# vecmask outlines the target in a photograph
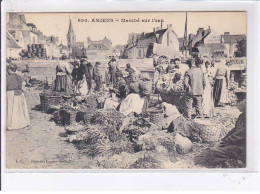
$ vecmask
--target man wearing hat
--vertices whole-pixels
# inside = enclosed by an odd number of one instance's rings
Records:
[[[184,79],[184,88],[186,92],[186,114],[185,116],[190,119],[191,119],[191,114],[193,102],[196,110],[196,115],[200,117],[201,118],[203,118],[202,103],[202,97],[204,90],[205,86],[205,82],[203,74],[203,71],[199,68],[198,67],[199,60],[192,59],[188,60],[188,64],[190,68],[185,74]]]
[[[195,157],[195,163],[208,167],[215,167],[220,165],[222,167],[227,167],[227,161],[233,161],[233,163],[237,164],[237,167],[246,167],[246,92],[236,92],[237,100],[237,108],[242,112],[236,122],[235,126],[221,141],[217,143],[212,147],[209,148],[201,154]]]
[[[82,68],[80,69],[84,69],[86,79],[88,87],[88,92],[89,94],[92,90],[92,81],[94,72],[94,68],[92,64],[91,63],[87,61],[87,56],[83,56],[82,58],[81,56],[81,66]]]

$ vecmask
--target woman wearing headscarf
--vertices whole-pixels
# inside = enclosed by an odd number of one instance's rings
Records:
[[[215,107],[220,106],[222,106],[228,103],[229,102],[228,97],[228,92],[227,87],[228,89],[229,79],[230,73],[228,69],[229,64],[225,65],[225,63],[223,60],[220,64],[220,65],[216,72],[215,78],[215,82],[213,92],[214,105]]]
[[[7,98],[7,129],[10,130],[25,128],[25,127],[30,126],[30,120],[27,105],[24,94],[22,90],[22,88],[23,78],[19,75],[15,73],[17,68],[15,65],[11,64],[7,67],[6,85],[7,93],[6,92]]]
[[[65,92],[69,94],[73,93],[72,92],[72,88],[71,75],[72,72],[68,63],[65,61],[66,57],[64,56],[62,56],[61,61],[60,60],[56,68],[56,75],[55,86],[54,90],[56,91]]]
[[[150,95],[152,91],[152,84],[150,81],[149,75],[141,75],[139,82],[137,79],[135,82],[131,83],[129,87],[130,89],[130,94],[121,102],[120,106],[119,111],[125,115],[128,115],[132,113],[140,114],[148,108],[148,102]]]

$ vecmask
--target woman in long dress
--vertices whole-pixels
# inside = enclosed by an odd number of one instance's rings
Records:
[[[210,65],[208,61],[206,61],[203,67],[202,67],[204,79],[205,79],[206,85],[204,91],[204,93],[202,97],[202,107],[205,117],[207,117],[212,118],[214,115],[214,103],[213,99],[212,82],[212,75],[209,69],[209,65]]]
[[[56,68],[56,75],[55,86],[54,90],[56,91],[65,92],[69,94],[72,94],[72,87],[71,74],[72,72],[70,68],[68,63],[65,61],[65,57],[63,55],[61,62],[60,60]]]
[[[16,66],[11,64],[7,68],[7,75],[6,80],[7,94],[6,92],[7,98],[7,130],[21,129],[30,126],[30,120],[27,105],[24,94],[22,90],[22,86],[23,80],[22,76],[19,75],[15,73],[16,69]]]
[[[226,66],[230,64],[224,65],[226,64],[222,62],[216,72],[215,79],[215,81],[213,93],[214,105],[215,107],[219,106],[223,106],[228,103],[229,103],[228,94],[228,89],[227,91],[229,80],[229,74],[228,66]]]

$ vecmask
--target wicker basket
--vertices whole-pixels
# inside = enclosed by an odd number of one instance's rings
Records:
[[[199,135],[201,138],[203,143],[207,143],[216,142],[220,140],[221,128],[213,124],[209,121],[208,121],[201,119],[197,119],[193,121],[198,124],[200,128]]]
[[[88,108],[85,112],[84,110],[83,119],[84,123],[86,124],[90,124],[91,118],[94,114],[96,111],[96,110],[92,108]]]
[[[62,117],[62,124],[65,126],[72,125],[70,124],[76,123],[76,121],[77,111],[71,108],[72,109],[62,109],[60,110],[60,114]]]
[[[148,112],[149,116],[149,120],[150,122],[159,126],[162,126],[163,122],[164,115],[163,110],[164,109],[160,109],[156,110],[153,110]]]
[[[60,96],[49,96],[42,94],[40,95],[40,99],[42,111],[46,113],[50,109],[52,105],[56,105],[61,103],[63,100],[64,99]]]
[[[57,112],[56,110],[53,114],[53,120],[56,124],[61,125],[62,123],[62,117],[59,110]]]
[[[160,94],[162,101],[176,106],[180,111],[181,112],[183,112],[185,108],[185,94],[183,93],[179,93],[174,95],[171,93],[165,93],[161,92]]]

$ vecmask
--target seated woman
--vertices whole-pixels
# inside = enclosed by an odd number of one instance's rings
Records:
[[[200,142],[201,140],[201,138],[199,136],[199,126],[191,120],[188,120],[181,115],[179,111],[175,105],[169,104],[163,101],[162,106],[164,110],[164,124],[163,128],[167,130],[169,132],[174,132],[178,133],[184,137],[186,137],[190,139],[191,141]]]
[[[132,113],[140,114],[148,108],[148,102],[152,89],[152,84],[150,81],[149,75],[141,75],[140,77],[140,81],[136,81],[130,84],[130,94],[121,102],[120,106],[119,111],[125,115],[128,115]]]
[[[105,99],[104,104],[103,110],[104,109],[106,110],[111,109],[117,109],[117,108],[122,100],[123,99],[125,98],[128,92],[128,87],[124,79],[125,78],[119,77],[117,82],[115,86],[114,84],[114,87],[109,89],[111,95],[110,97]]]
[[[150,78],[148,74],[142,74],[141,73],[140,78],[142,81],[141,83],[140,81],[139,87],[139,91],[140,97],[144,98],[145,100],[142,112],[145,112],[148,108],[150,97],[150,96],[152,92],[152,81],[151,83]]]
[[[140,81],[139,76],[137,74],[133,74],[132,77],[132,79],[130,83],[129,84],[129,93],[139,93],[139,89]]]

